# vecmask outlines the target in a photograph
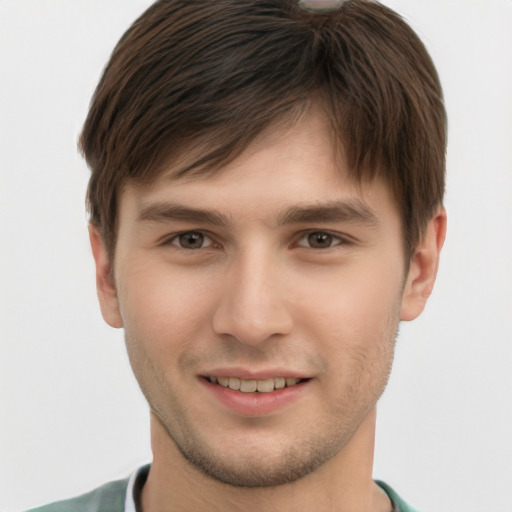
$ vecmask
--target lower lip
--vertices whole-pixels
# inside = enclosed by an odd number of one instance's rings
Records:
[[[304,381],[299,384],[271,392],[267,393],[247,393],[236,391],[218,384],[213,384],[204,378],[200,378],[201,381],[208,390],[224,405],[231,410],[243,416],[260,416],[270,414],[290,404],[300,398],[304,393],[310,382],[309,380]]]

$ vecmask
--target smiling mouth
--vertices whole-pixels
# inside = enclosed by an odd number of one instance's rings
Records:
[[[309,379],[304,379],[289,377],[275,377],[263,380],[247,379],[242,379],[235,377],[211,377],[205,377],[205,379],[210,382],[235,391],[239,391],[245,393],[270,393],[279,390],[297,385],[308,380]]]

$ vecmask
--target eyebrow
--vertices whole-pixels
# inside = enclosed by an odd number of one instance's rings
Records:
[[[377,216],[373,210],[365,203],[358,199],[351,199],[349,200],[340,200],[324,203],[312,205],[300,205],[292,207],[281,214],[278,218],[278,223],[281,225],[304,223],[327,222],[343,222],[366,225],[375,227],[379,225],[379,221]]]
[[[182,205],[164,202],[157,202],[144,207],[138,216],[139,221],[165,222],[172,221],[181,221],[219,226],[227,226],[231,223],[229,218],[221,213],[208,210],[188,207]]]
[[[344,222],[375,227],[379,225],[378,217],[368,205],[359,199],[352,199],[348,200],[340,200],[316,204],[300,204],[292,207],[279,214],[277,221],[279,226],[294,224],[324,222]],[[222,213],[206,209],[188,207],[183,205],[164,202],[156,202],[148,205],[143,208],[138,216],[137,220],[142,221],[159,222],[180,221],[224,227],[232,225],[232,219]]]

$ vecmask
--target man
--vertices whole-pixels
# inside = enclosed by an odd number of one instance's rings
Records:
[[[389,377],[399,323],[419,316],[433,287],[446,228],[446,216],[443,208],[446,126],[441,90],[435,68],[418,37],[395,13],[373,1],[223,0],[159,0],[129,28],[114,51],[93,98],[79,144],[92,171],[88,192],[91,244],[95,261],[98,295],[105,322],[124,331],[131,366],[150,407],[153,462],[128,480],[111,483],[82,497],[44,507],[39,511],[320,511],[381,512],[413,510],[386,484],[371,479],[377,403]]]

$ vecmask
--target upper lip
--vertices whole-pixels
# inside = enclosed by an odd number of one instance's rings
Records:
[[[203,372],[201,375],[205,377],[235,377],[246,380],[263,380],[278,377],[288,377],[300,379],[310,378],[303,373],[296,370],[281,368],[272,368],[256,370],[239,367],[227,367],[225,368],[217,368]]]

